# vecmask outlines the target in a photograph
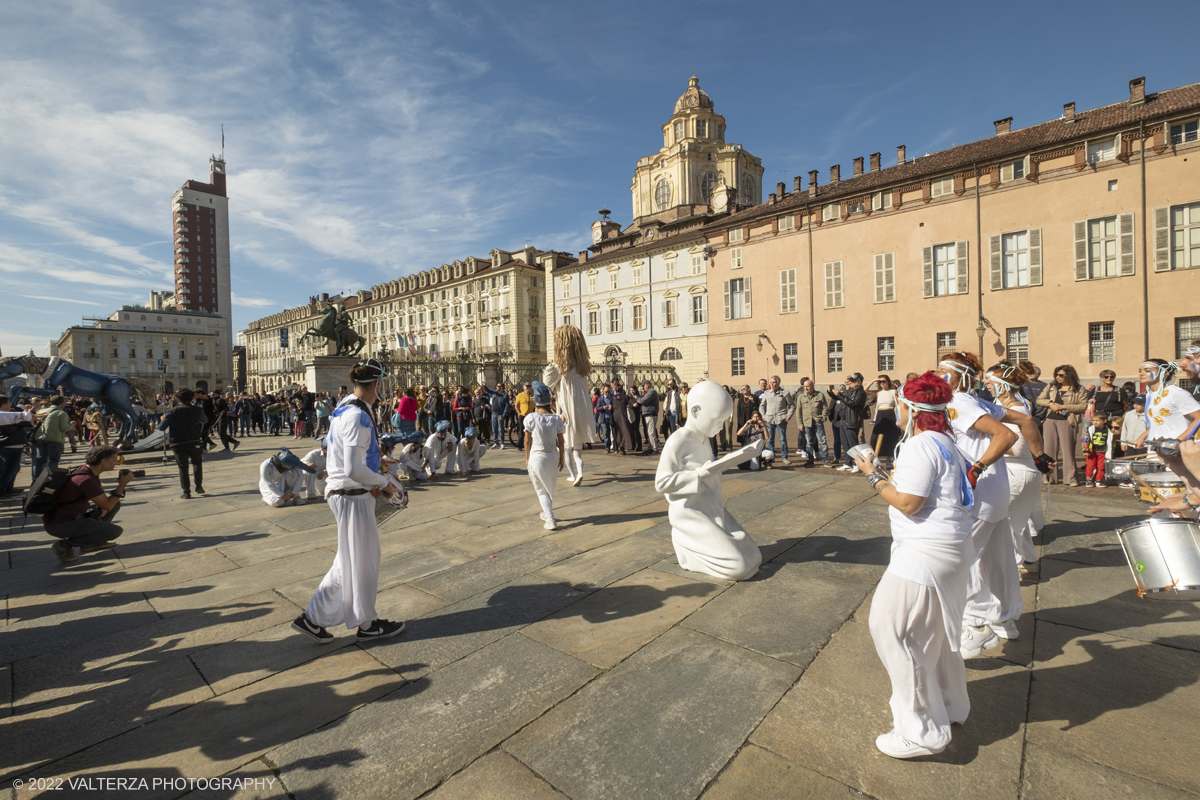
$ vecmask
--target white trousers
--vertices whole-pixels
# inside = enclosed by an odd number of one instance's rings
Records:
[[[459,472],[461,468],[458,457],[457,447],[451,449],[449,453],[436,453],[426,448],[426,457],[429,462],[429,469],[431,473],[435,473],[440,470],[447,475]]]
[[[574,480],[577,476],[582,478],[583,472],[582,448],[566,448],[564,454],[565,467],[569,479]]]
[[[327,499],[338,526],[338,547],[333,564],[310,601],[305,612],[310,621],[321,627],[331,627],[342,624],[351,629],[377,619],[375,607],[378,583],[381,548],[375,520],[375,498],[369,494],[356,496],[332,495]]]
[[[1010,520],[1015,552],[1015,560],[1018,565],[1024,562],[1037,562],[1038,556],[1032,538],[1033,533],[1031,521],[1036,509],[1040,514],[1042,476],[1041,472],[1031,472],[1027,470],[1009,470],[1010,499]]]
[[[311,498],[324,495],[324,480],[318,480],[317,473],[311,473],[301,472],[296,490],[297,494],[302,494],[307,498]]]
[[[968,581],[967,600],[963,624],[974,627],[993,624],[1018,618],[1024,610],[1020,594],[1020,580],[1009,519],[1005,518],[994,523],[974,519],[970,535],[979,558],[972,564]]]
[[[942,618],[941,606],[934,588],[916,583],[886,572],[876,589],[869,617],[869,629],[879,657],[888,673],[892,687],[890,702],[895,730],[906,739],[932,749],[944,748],[951,740],[951,723],[965,722],[970,710],[965,665],[960,653],[951,650]]]
[[[304,484],[304,478],[309,475],[301,470],[289,469],[281,475],[282,491],[280,495],[272,495],[272,499],[268,501],[264,492],[264,501],[273,507],[280,508],[294,503],[294,499],[286,501],[282,499],[282,494],[289,494],[298,495]]]
[[[558,452],[531,452],[529,456],[528,473],[542,508],[542,513],[549,519],[553,519],[553,495],[558,473]]]

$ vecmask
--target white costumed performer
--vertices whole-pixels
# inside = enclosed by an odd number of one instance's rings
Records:
[[[460,471],[457,454],[458,438],[450,432],[451,424],[448,420],[441,420],[434,427],[434,433],[429,436],[424,447],[423,457],[428,462],[430,473],[435,476],[439,469],[443,469],[443,474],[448,475],[456,473]]]
[[[889,565],[874,594],[869,619],[870,634],[891,681],[893,730],[876,738],[878,750],[897,759],[940,753],[951,742],[951,723],[964,723],[970,711],[965,664],[958,650],[969,576],[975,556],[971,535],[974,520],[968,510],[974,499],[965,461],[956,446],[945,412],[952,393],[941,379],[927,373],[905,384],[899,389],[899,424],[906,432],[890,479],[864,458],[856,463],[888,505],[893,542]]]
[[[348,628],[358,627],[357,638],[361,641],[392,637],[403,632],[406,623],[377,619],[375,609],[381,553],[372,488],[391,495],[390,478],[381,472],[381,454],[370,410],[386,371],[377,359],[370,359],[356,365],[349,373],[355,392],[343,399],[331,416],[330,430],[327,436],[327,463],[326,496],[338,526],[338,545],[333,565],[322,581],[303,614],[292,623],[292,628],[325,645],[334,639],[325,627],[343,624]]]
[[[282,448],[279,453],[268,458],[260,465],[260,493],[264,502],[275,508],[280,508],[290,504],[303,505],[305,500],[298,495],[309,473],[315,472],[314,468],[304,463],[286,448]]]
[[[557,530],[556,521],[553,512],[553,494],[558,472],[563,469],[565,453],[564,438],[564,424],[562,418],[551,411],[551,393],[549,387],[539,381],[534,381],[532,388],[535,411],[524,417],[524,446],[527,470],[542,510],[539,516],[544,522],[544,529]]]
[[[312,450],[303,457],[302,461],[316,471],[304,474],[301,481],[297,487],[298,491],[303,490],[305,499],[311,499],[319,495],[324,496],[324,482],[327,475],[326,468],[326,441],[324,436],[318,440],[320,447]]]
[[[458,463],[464,474],[480,474],[480,460],[487,451],[487,447],[478,439],[478,431],[473,425],[463,431],[464,437],[457,446]]]
[[[579,486],[583,479],[582,449],[584,445],[599,442],[592,403],[586,380],[592,371],[586,342],[579,328],[571,324],[565,324],[554,331],[554,360],[544,368],[543,381],[556,395],[556,409],[564,421],[565,460],[568,477],[574,486]]]
[[[731,580],[745,580],[757,573],[762,560],[759,548],[740,524],[725,508],[721,486],[723,469],[758,456],[764,443],[759,440],[727,455],[718,463],[713,462],[710,438],[718,433],[734,411],[733,399],[719,385],[711,381],[700,381],[687,396],[688,417],[685,425],[665,441],[656,475],[654,488],[668,499],[668,517],[672,526],[672,540],[679,565],[684,569]]]

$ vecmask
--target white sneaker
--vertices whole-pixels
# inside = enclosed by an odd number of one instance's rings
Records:
[[[296,496],[294,500],[295,505],[299,506],[304,505],[307,503],[303,497]]]
[[[545,521],[544,529],[549,530],[557,530],[556,520],[554,518],[550,518]]]
[[[988,625],[978,627],[964,626],[960,644],[960,654],[965,659],[977,656],[984,650],[997,646],[1000,639]]]
[[[574,478],[572,482],[575,487],[580,486],[583,480],[583,475],[579,475]]]
[[[1019,574],[1037,577],[1040,575],[1040,561],[1027,561],[1018,565]]]
[[[851,474],[859,473],[861,472],[860,468],[859,468],[856,463],[850,470]]]
[[[994,633],[1000,638],[1008,640],[1014,640],[1019,638],[1019,633],[1015,619],[1010,619],[989,626]]]
[[[880,735],[876,740],[876,746],[883,753],[894,758],[901,759],[932,755],[942,752],[946,748],[931,749],[908,740],[894,730],[886,734]]]
[[[839,471],[850,471],[851,469],[852,468],[844,464],[843,464],[835,469]]]

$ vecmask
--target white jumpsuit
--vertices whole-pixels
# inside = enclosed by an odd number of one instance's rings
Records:
[[[559,456],[557,438],[563,432],[564,424],[560,416],[552,414],[544,414],[535,412],[525,416],[523,429],[531,435],[531,443],[527,470],[541,506],[543,515],[547,522],[554,519],[553,510],[553,495],[559,469]]]
[[[970,711],[965,664],[959,652],[961,623],[971,565],[976,559],[971,539],[972,517],[964,504],[967,466],[949,436],[926,430],[905,442],[896,460],[893,483],[897,491],[927,498],[922,508],[910,517],[889,508],[893,539],[891,562],[873,597],[868,625],[878,654],[892,682],[891,704],[894,729],[904,738],[935,751],[943,749],[951,739],[951,724],[965,721]]]
[[[315,468],[316,472],[312,473],[301,472],[301,478],[298,484],[297,491],[303,491],[305,498],[312,498],[324,494],[324,478],[319,477],[326,468],[326,455],[320,448],[316,448],[304,456],[301,460]]]
[[[726,509],[721,488],[722,473],[715,471],[702,476],[696,469],[712,460],[712,448],[707,438],[685,426],[666,440],[656,473],[655,488],[668,499],[668,517],[672,526],[672,540],[679,564],[683,569],[707,574],[730,580],[746,580],[755,575],[761,564],[761,551],[743,527]]]
[[[469,440],[464,439],[458,443],[457,450],[458,463],[461,470],[465,473],[480,470],[480,459],[488,451],[477,436],[473,442],[473,448],[467,444]]]
[[[387,485],[388,477],[379,473],[381,456],[370,415],[350,402],[356,399],[352,394],[342,401],[332,415],[327,440],[327,462],[326,497],[338,526],[338,545],[333,564],[310,601],[305,612],[309,621],[323,628],[344,624],[348,629],[372,623],[377,617],[375,609],[381,551],[375,516],[375,499],[369,492],[351,496],[332,493],[336,491],[354,491]]]
[[[457,447],[458,439],[451,433],[446,433],[443,440],[438,433],[429,436],[424,447],[424,457],[429,463],[429,469],[432,474],[441,470],[447,475],[461,471],[457,455]]]
[[[297,494],[303,478],[309,474],[302,470],[290,469],[281,474],[275,467],[271,458],[267,458],[260,467],[260,492],[265,503],[276,508],[284,507],[294,500],[283,501],[283,494]]]

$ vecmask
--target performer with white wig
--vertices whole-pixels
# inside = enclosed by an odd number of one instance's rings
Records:
[[[975,500],[965,460],[957,447],[946,410],[953,393],[945,381],[929,372],[903,384],[899,392],[899,426],[906,431],[895,460],[894,475],[890,478],[864,456],[856,461],[872,486],[888,504],[893,542],[889,565],[876,590],[870,610],[869,627],[878,654],[891,679],[893,730],[876,738],[877,749],[895,759],[937,754],[945,749],[951,738],[951,723],[964,723],[970,711],[965,664],[960,654],[960,627],[966,603],[969,575],[976,556],[971,536],[974,521],[969,510]]]
[[[338,545],[333,565],[322,581],[303,614],[292,623],[292,628],[323,644],[331,643],[334,637],[325,628],[343,624],[349,629],[357,627],[357,640],[362,641],[392,637],[403,632],[406,624],[377,618],[375,608],[381,551],[375,513],[374,490],[390,496],[394,490],[387,475],[381,472],[381,453],[370,409],[387,374],[382,364],[373,358],[355,365],[350,372],[354,393],[345,397],[332,414],[327,441],[327,465],[326,496],[338,526]]]
[[[580,329],[572,324],[565,324],[554,331],[554,360],[544,368],[542,382],[556,394],[556,408],[564,422],[564,442],[568,477],[574,486],[581,485],[583,478],[582,450],[584,445],[599,442],[587,379],[591,372],[590,359],[585,339]]]

